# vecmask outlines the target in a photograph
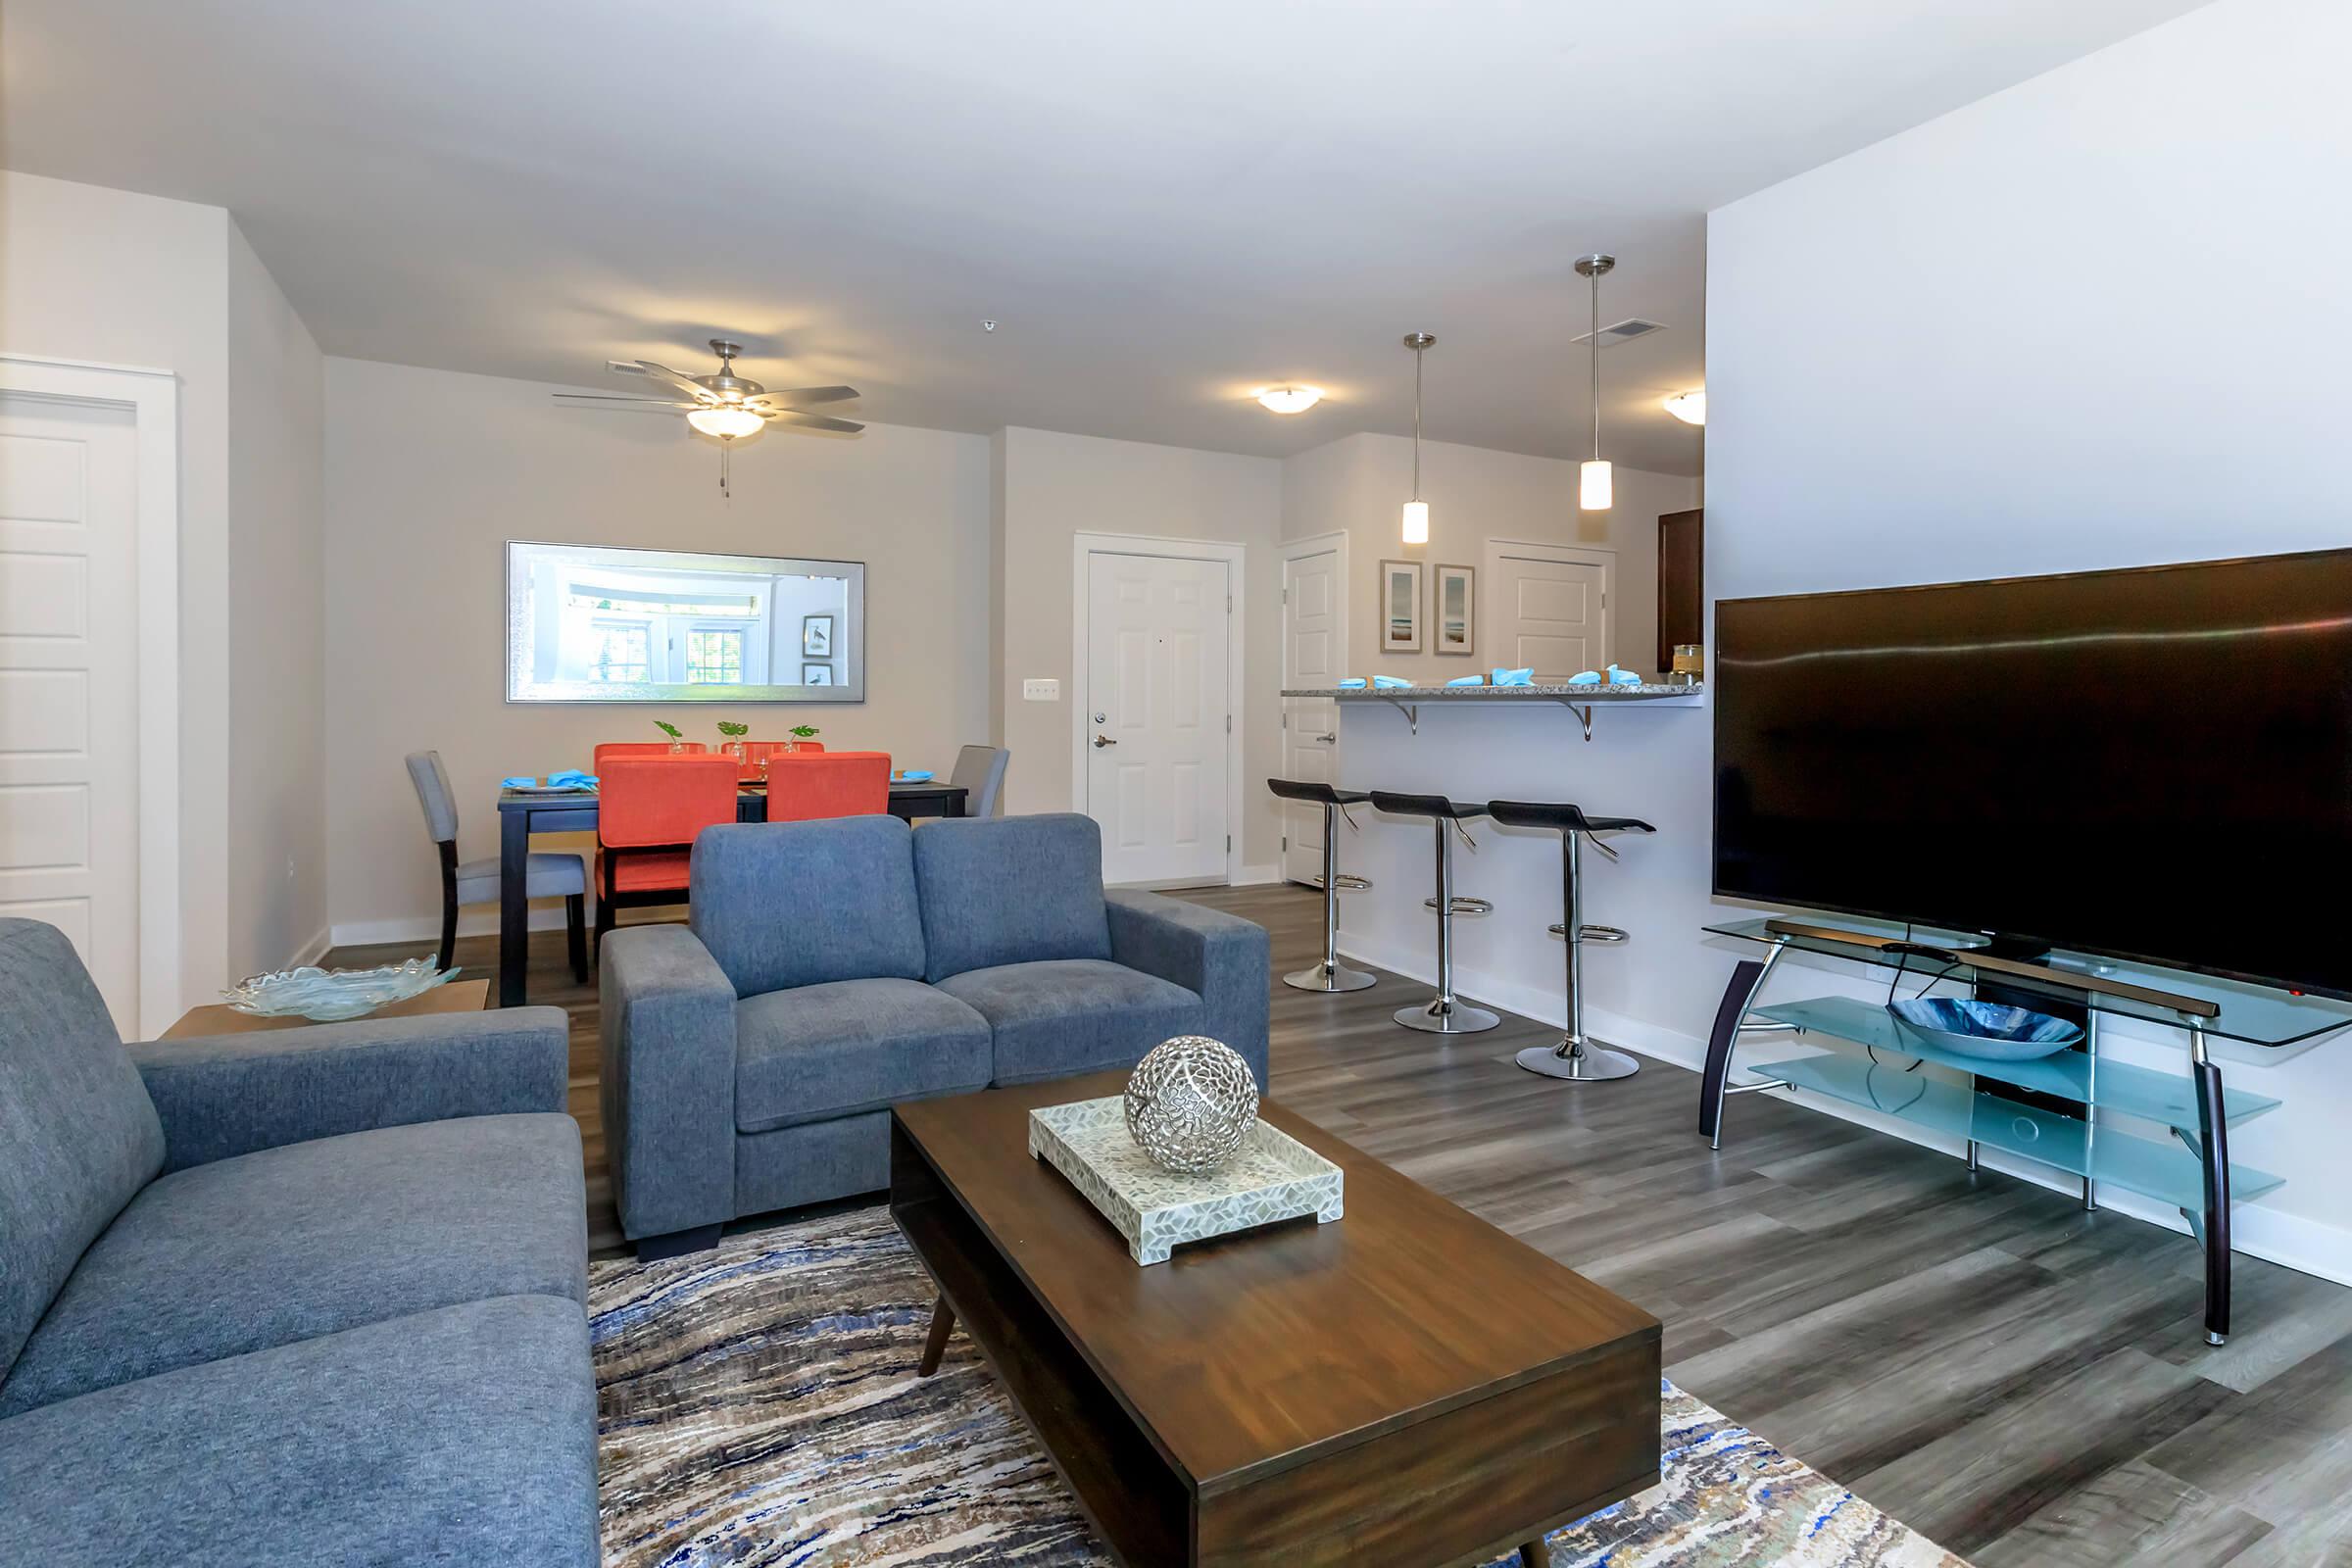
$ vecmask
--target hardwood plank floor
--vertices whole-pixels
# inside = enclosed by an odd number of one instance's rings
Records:
[[[1659,1062],[1614,1084],[1569,1085],[1517,1070],[1512,1054],[1554,1033],[1518,1016],[1487,1034],[1446,1040],[1397,1028],[1388,1016],[1421,988],[1387,973],[1376,988],[1334,998],[1273,987],[1272,1090],[1285,1103],[1663,1318],[1668,1372],[1679,1384],[1984,1568],[2130,1564],[2181,1568],[2352,1568],[2352,1291],[2242,1256],[2236,1261],[2237,1334],[2222,1350],[2201,1346],[2198,1252],[2188,1241],[2115,1213],[2085,1214],[2072,1199],[1759,1095],[1733,1102],[1720,1154],[1695,1134],[1696,1077]],[[617,1247],[597,1102],[597,993],[570,980],[559,931],[532,937],[531,992],[571,1016],[572,1110],[584,1129],[594,1247]],[[1277,975],[1318,955],[1320,897],[1293,887],[1255,887],[1186,895],[1268,926]],[[458,960],[478,974],[494,966],[493,938],[461,941]],[[353,964],[419,951],[414,946],[339,950],[330,961]]]

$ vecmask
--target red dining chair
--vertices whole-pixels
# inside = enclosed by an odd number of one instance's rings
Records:
[[[683,752],[672,755],[669,742],[653,743],[604,743],[596,745],[592,751],[592,770],[601,776],[607,760],[615,757],[642,757],[674,755],[691,756],[704,755],[708,749],[700,742],[683,743]]]
[[[683,904],[687,901],[691,843],[702,828],[738,820],[737,763],[732,755],[615,757],[600,763],[597,941],[615,927],[618,908]]]
[[[805,752],[771,759],[767,796],[768,822],[805,820],[882,813],[888,810],[891,762],[889,753],[858,752],[810,756]]]

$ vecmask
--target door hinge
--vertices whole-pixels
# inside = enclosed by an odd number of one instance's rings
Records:
[[[1225,842],[1226,853],[1230,856],[1233,846],[1233,842],[1231,836],[1227,834]]]
[[[1287,585],[1281,590],[1281,603],[1288,604],[1289,592]]]
[[[1231,593],[1227,595],[1226,609],[1229,615],[1231,614],[1233,607],[1233,601]]]
[[[1283,852],[1287,853],[1288,847],[1288,839],[1286,834],[1281,839],[1281,848]]]
[[[1228,735],[1232,733],[1232,716],[1229,712],[1225,717],[1225,731]]]

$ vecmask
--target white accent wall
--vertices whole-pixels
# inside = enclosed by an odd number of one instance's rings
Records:
[[[2352,306],[2343,267],[2352,243],[2352,115],[2341,67],[2352,55],[2352,10],[2333,0],[2225,0],[1714,213],[1709,223],[1708,572],[1711,598],[2046,572],[2352,545],[2344,463]],[[2228,1081],[2283,1099],[2283,1108],[2237,1131],[2235,1156],[2289,1178],[2279,1194],[2238,1210],[2241,1247],[2352,1280],[2352,1221],[2342,1196],[2352,1177],[2352,1038],[2269,1069],[2226,1061]],[[2200,861],[2234,853],[2227,823],[2201,843],[2150,847],[2180,859],[2182,921],[2333,919],[2344,890],[2317,888],[2301,909],[2210,908],[2196,894]],[[1686,1004],[1650,1022],[1700,1034],[1713,988],[1694,986]],[[2197,746],[2199,705],[2230,700],[2226,668],[2211,691],[2182,701],[2179,745]],[[1638,962],[1726,965],[1726,959],[1644,941]],[[2180,1052],[2153,1039],[2132,1054],[2177,1067]],[[1694,818],[1659,824],[1671,833],[1705,833]]]

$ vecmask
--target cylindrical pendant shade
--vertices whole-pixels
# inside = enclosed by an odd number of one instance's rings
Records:
[[[1407,544],[1427,544],[1429,537],[1429,508],[1426,502],[1415,500],[1402,504],[1402,543]]]
[[[1613,507],[1612,466],[1608,461],[1585,461],[1580,466],[1580,509],[1586,511],[1607,511]]]

